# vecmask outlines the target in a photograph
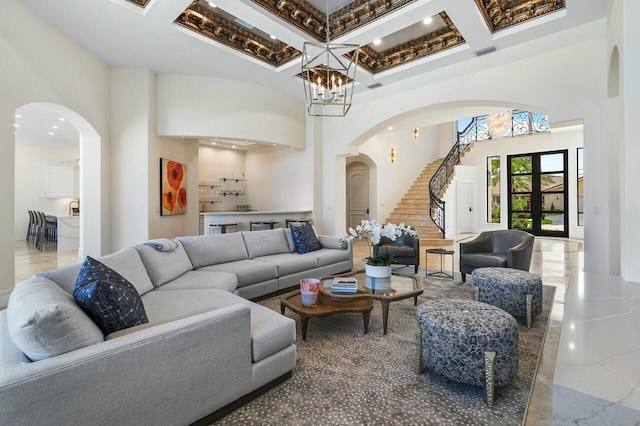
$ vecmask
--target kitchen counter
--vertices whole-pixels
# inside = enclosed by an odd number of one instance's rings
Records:
[[[57,228],[58,236],[57,251],[65,251],[78,250],[79,246],[80,216],[57,216]]]
[[[249,231],[251,221],[274,220],[280,222],[280,227],[285,227],[285,219],[307,219],[311,218],[312,210],[283,210],[281,211],[245,211],[247,212],[233,211],[201,212],[200,216],[204,218],[203,234],[209,234],[210,225],[222,223],[238,223],[238,231]]]

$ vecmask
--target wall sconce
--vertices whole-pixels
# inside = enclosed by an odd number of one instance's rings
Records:
[[[391,151],[390,155],[390,159],[391,163],[395,163],[396,157],[396,153],[394,148],[392,148]]]
[[[414,139],[417,139],[418,137],[418,129],[417,127],[413,129],[413,135]]]

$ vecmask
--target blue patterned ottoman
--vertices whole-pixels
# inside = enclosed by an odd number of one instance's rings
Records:
[[[421,332],[420,374],[427,368],[452,380],[467,384],[485,387],[485,399],[490,408],[493,404],[496,386],[506,385],[516,377],[518,365],[518,325],[513,316],[496,307],[480,302],[450,299],[428,301],[417,308],[417,319]]]
[[[471,283],[475,300],[496,306],[515,316],[526,317],[527,327],[531,329],[532,316],[542,313],[542,280],[538,275],[517,269],[489,267],[475,269],[472,273]]]

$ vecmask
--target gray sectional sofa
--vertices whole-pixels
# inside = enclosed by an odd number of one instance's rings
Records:
[[[190,424],[215,413],[220,414],[242,401],[289,377],[296,363],[295,322],[249,300],[297,285],[300,279],[349,271],[353,267],[351,243],[347,238],[318,237],[323,249],[303,255],[296,253],[289,229],[176,238],[178,248],[165,252],[140,244],[97,259],[130,281],[141,295],[149,323],[104,336],[87,315],[76,305],[72,294],[81,264],[50,271],[18,283],[10,297],[8,309],[0,312],[0,424],[23,425],[111,424],[166,425]]]

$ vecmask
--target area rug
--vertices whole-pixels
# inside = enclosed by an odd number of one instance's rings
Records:
[[[297,321],[297,365],[292,378],[230,414],[215,424],[222,425],[374,425],[378,424],[427,425],[517,425],[523,422],[544,339],[555,289],[549,286],[543,286],[543,312],[534,319],[531,329],[527,329],[520,320],[519,337],[519,365],[517,379],[505,387],[497,388],[494,408],[488,408],[484,402],[482,388],[459,384],[429,372],[418,374],[419,348],[419,330],[415,317],[416,308],[412,299],[390,303],[388,336],[383,335],[382,314],[379,302],[374,302],[368,335],[363,335],[362,314],[341,314],[330,317],[309,320],[307,340],[301,341],[299,316],[288,311],[286,315]],[[458,273],[455,280],[426,277],[422,268],[419,273],[425,290],[418,303],[441,298],[472,299],[470,283],[461,283]],[[280,307],[280,296],[259,302],[279,313]]]

